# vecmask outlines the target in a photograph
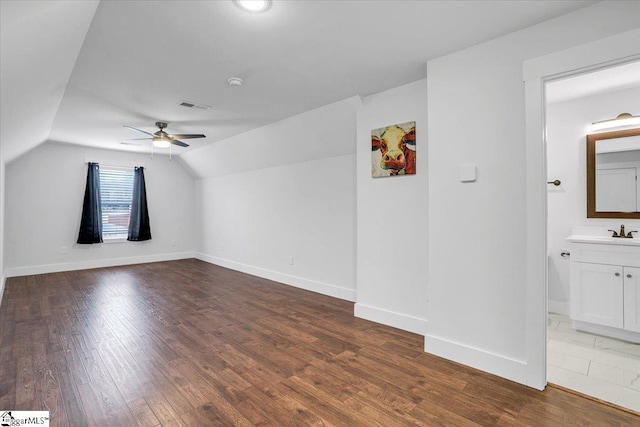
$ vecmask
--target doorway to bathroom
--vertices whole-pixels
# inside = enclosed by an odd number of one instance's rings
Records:
[[[585,331],[584,325],[576,321],[575,307],[572,314],[571,300],[584,297],[571,288],[571,245],[567,238],[588,229],[598,234],[609,229],[618,230],[623,223],[630,230],[640,229],[640,219],[616,218],[587,218],[587,162],[586,135],[593,133],[592,123],[614,118],[623,113],[640,114],[640,60],[595,70],[591,70],[545,83],[544,119],[546,136],[547,205],[547,373],[547,382],[611,403],[640,412],[640,345],[627,338],[621,339],[614,331],[595,333]],[[640,211],[640,202],[635,199],[639,193],[640,145],[627,144],[627,148],[619,149],[612,153],[597,153],[605,164],[602,173],[607,180],[615,173],[616,184],[612,189],[599,195],[600,203],[608,203],[614,193],[634,198],[635,208]],[[627,126],[608,129],[613,130],[631,128]],[[629,187],[629,191],[622,191],[621,186]],[[628,179],[633,172],[633,180]]]

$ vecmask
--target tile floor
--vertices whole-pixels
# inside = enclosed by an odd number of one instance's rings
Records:
[[[571,328],[571,322],[568,316],[549,313],[548,346],[548,363],[547,376],[549,382],[640,412],[640,344],[634,344],[614,339],[577,331]]]

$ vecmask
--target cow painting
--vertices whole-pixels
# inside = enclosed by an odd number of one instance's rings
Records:
[[[381,177],[403,175],[410,175],[416,173],[416,158],[415,145],[416,141],[415,132],[415,122],[409,122],[378,129],[374,129],[371,134],[372,146],[372,178]]]

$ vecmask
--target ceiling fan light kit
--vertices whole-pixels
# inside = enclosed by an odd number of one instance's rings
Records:
[[[169,139],[161,138],[154,138],[152,141],[153,146],[157,148],[169,148],[171,144]]]

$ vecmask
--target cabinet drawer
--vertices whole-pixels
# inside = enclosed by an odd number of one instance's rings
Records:
[[[622,265],[632,267],[640,267],[640,246],[611,245],[582,243],[572,243],[571,248],[571,260],[575,262],[591,263],[615,265]]]

